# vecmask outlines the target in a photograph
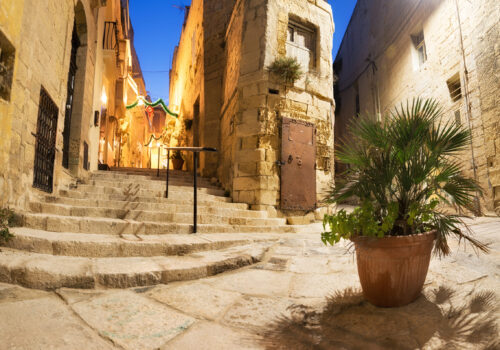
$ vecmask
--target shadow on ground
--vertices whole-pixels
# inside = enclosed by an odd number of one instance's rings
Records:
[[[409,349],[500,349],[500,344],[496,319],[497,307],[495,293],[490,291],[474,291],[466,295],[456,295],[455,291],[446,287],[441,287],[429,290],[416,301],[408,306],[393,309],[375,307],[364,300],[360,291],[349,289],[335,294],[327,299],[326,305],[321,311],[300,305],[290,307],[290,316],[282,316],[260,332],[260,343],[267,349]]]

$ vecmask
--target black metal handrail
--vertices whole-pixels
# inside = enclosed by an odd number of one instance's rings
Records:
[[[193,190],[194,194],[193,213],[193,233],[197,233],[197,169],[198,157],[199,153],[204,152],[217,152],[217,149],[208,147],[165,147],[167,150],[167,164],[166,181],[166,185],[165,198],[168,198],[169,190],[169,177],[170,151],[182,151],[193,152]]]

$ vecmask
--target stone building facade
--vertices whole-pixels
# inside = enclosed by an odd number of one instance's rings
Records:
[[[500,209],[500,2],[493,0],[421,0],[417,1],[381,0],[358,0],[357,4],[334,65],[334,70],[339,79],[335,87],[335,96],[337,101],[335,134],[337,142],[347,135],[346,124],[359,113],[371,115],[375,118],[383,119],[387,112],[400,103],[417,96],[436,98],[443,105],[446,117],[471,129],[473,140],[470,149],[463,154],[463,158],[468,160],[466,172],[480,181],[485,194],[484,200],[487,210]]]
[[[102,125],[113,116],[122,127],[125,116],[125,105],[139,94],[138,85],[145,91],[143,80],[133,76],[133,59],[130,35],[131,30],[127,0],[45,0],[1,0],[0,5],[0,78],[1,85],[0,104],[0,206],[9,206],[20,211],[26,209],[31,198],[67,186],[79,178],[85,178],[89,171],[97,169],[102,145],[100,140],[107,142],[112,133],[102,138]]]
[[[323,0],[193,0],[174,57],[170,79],[170,107],[180,114],[170,146],[192,145],[218,148],[219,153],[202,155],[199,172],[207,176],[216,176],[235,201],[247,203],[254,209],[312,210],[316,207],[333,176],[333,116],[334,112],[332,58],[333,19],[330,5]],[[296,57],[304,73],[293,86],[282,83],[268,68],[278,57]],[[192,120],[192,129],[186,130],[184,120]]]

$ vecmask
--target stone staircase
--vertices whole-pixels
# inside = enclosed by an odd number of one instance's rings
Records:
[[[258,262],[281,233],[303,232],[305,227],[286,225],[286,219],[269,217],[267,211],[250,211],[247,204],[233,203],[220,188],[211,184],[208,179],[200,178],[198,193],[198,234],[192,235],[193,188],[191,175],[185,173],[172,171],[170,178],[169,198],[164,198],[165,188],[165,172],[158,179],[154,170],[125,169],[120,171],[100,171],[93,173],[88,181],[73,186],[56,194],[43,196],[30,203],[30,211],[24,215],[24,227],[11,229],[16,236],[0,251],[0,281],[42,289],[53,289],[62,287],[79,288],[97,288],[101,287],[120,288],[151,285],[205,277]]]

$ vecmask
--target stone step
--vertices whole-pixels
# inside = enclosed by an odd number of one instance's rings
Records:
[[[120,236],[114,235],[99,235],[75,233],[63,233],[23,228],[11,228],[14,237],[5,244],[6,247],[29,252],[52,255],[96,258],[107,257],[145,257],[179,255],[184,255],[202,251],[219,250],[235,246],[246,245],[257,242],[272,242],[278,238],[269,237],[263,238],[262,235],[241,234],[179,235],[124,235]]]
[[[157,201],[157,199],[168,201],[170,199],[184,200],[188,203],[193,201],[193,191],[169,191],[169,198],[164,198],[164,191],[150,191],[144,190],[127,192],[126,190],[118,189],[102,190],[105,192],[100,192],[97,190],[92,190],[88,191],[79,187],[78,189],[60,190],[59,195],[64,197],[80,199],[93,199],[97,198],[101,199],[125,201],[139,201],[152,202]],[[232,203],[232,198],[216,196],[199,192],[198,195],[198,201],[211,201],[214,205],[221,202]]]
[[[83,184],[87,185],[109,187],[128,188],[132,187],[137,188],[157,190],[161,190],[165,191],[166,187],[165,181],[144,180],[142,181],[118,180],[106,179],[96,179],[94,180],[86,180]],[[183,189],[189,188],[193,189],[193,184],[191,181],[179,180],[173,180],[169,182],[169,190],[173,188],[180,187]],[[198,190],[207,189],[213,191],[213,193],[221,193],[221,195],[224,195],[224,191],[217,187],[205,184],[205,185],[198,183]]]
[[[47,203],[56,203],[77,206],[102,207],[122,209],[147,210],[155,210],[169,212],[185,212],[192,211],[193,207],[193,202],[192,198],[182,199],[137,197],[134,201],[122,200],[114,200],[82,198],[75,198],[52,196],[45,196],[41,199]],[[207,212],[207,211],[215,214],[222,215],[218,214],[217,210],[223,210],[227,209],[245,212],[251,217],[259,217],[263,218],[267,217],[267,212],[261,211],[252,211],[248,210],[248,205],[244,203],[221,202],[207,201],[209,200],[198,199],[198,209],[200,213]]]
[[[30,202],[30,208],[34,213],[53,214],[62,216],[83,217],[97,217],[139,221],[169,223],[191,224],[193,220],[192,207],[185,212],[176,212],[153,211],[138,210],[83,206],[72,206],[57,204],[34,202]],[[218,215],[206,213],[198,213],[198,224],[218,224],[265,226],[286,225],[286,219],[272,218],[256,218],[245,216],[235,216],[235,213],[226,209],[227,212],[222,215]],[[251,211],[240,211],[246,214]]]
[[[245,266],[261,261],[271,243],[252,243],[254,244],[227,248],[220,250],[194,253],[184,256],[141,257],[92,258],[57,256],[27,252],[3,247],[0,256],[0,282],[20,284],[26,287],[49,290],[63,287],[74,288],[97,288],[101,287],[124,288],[143,286],[202,278]]]
[[[105,218],[89,217],[77,217],[48,214],[25,213],[24,216],[24,226],[35,229],[44,230],[55,232],[65,232],[120,235],[129,234],[159,235],[166,234],[187,234],[192,232],[192,224],[151,222]],[[272,226],[264,225],[218,224],[198,224],[198,233],[234,233],[238,232],[245,233],[288,233],[301,232],[302,226],[282,225]]]
[[[130,174],[118,172],[95,172],[91,174],[91,179],[109,179],[114,180],[118,179],[123,180],[130,180],[139,181],[143,180],[160,181],[165,181],[166,177],[166,172],[161,170],[160,176],[156,176],[156,172],[153,174],[136,174],[132,173]],[[191,182],[193,181],[193,174],[184,172],[175,172],[171,171],[169,174],[169,179],[182,179]],[[211,184],[210,180],[204,177],[198,176],[197,179],[198,183],[202,183]]]
[[[94,174],[90,176],[89,180],[106,181],[112,181],[116,180],[123,181],[143,181],[162,182],[166,182],[166,174],[160,174],[160,176],[156,176],[156,174],[152,176],[148,176],[129,174],[116,174],[113,173],[109,174]],[[194,179],[192,174],[176,174],[169,173],[169,181],[184,181],[189,183],[193,183]],[[197,176],[197,184],[207,184],[211,186],[218,187],[217,183],[213,183],[208,179]]]
[[[124,194],[133,194],[138,196],[161,197],[165,195],[165,187],[151,188],[145,188],[139,185],[132,185],[120,187],[118,183],[113,186],[99,186],[82,184],[70,190],[88,193],[111,194],[109,195]],[[169,197],[182,196],[184,197],[189,194],[193,195],[193,188],[186,186],[169,186]],[[198,196],[206,196],[213,199],[220,200],[218,197],[226,198],[223,191],[219,189],[197,188]]]

